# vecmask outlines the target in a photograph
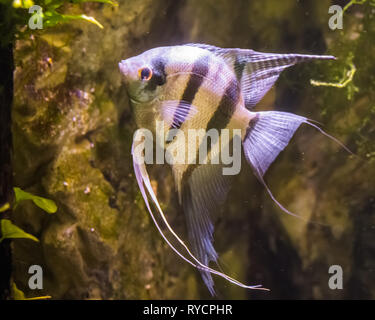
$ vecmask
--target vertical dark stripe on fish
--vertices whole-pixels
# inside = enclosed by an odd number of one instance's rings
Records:
[[[219,130],[219,137],[221,134],[221,130],[227,127],[234,113],[236,107],[240,99],[240,94],[241,94],[238,82],[234,79],[232,79],[229,84],[224,93],[217,108],[212,117],[208,123],[206,127],[206,134],[211,129],[215,129]],[[186,169],[181,180],[181,184],[183,185],[188,182],[188,180],[193,172],[195,168],[199,166],[199,164],[191,164]],[[216,143],[211,141],[211,143],[207,143],[207,154],[211,151],[212,143]],[[199,159],[199,151],[201,148],[201,146],[198,147],[196,159]],[[207,139],[206,136],[203,139]]]
[[[236,107],[240,99],[240,88],[238,82],[233,78],[229,83],[229,84],[224,93],[217,108],[212,117],[208,123],[206,127],[206,133],[210,129],[214,128],[218,130],[225,129],[229,123],[232,117]]]
[[[228,87],[227,87],[217,108],[209,122],[207,123],[206,130],[206,135],[209,130],[213,128],[219,131],[219,138],[220,140],[221,130],[227,127],[235,111],[235,109],[240,99],[241,94],[239,84],[234,78],[229,83]],[[207,153],[211,151],[212,143],[208,144],[207,142]]]
[[[165,84],[166,80],[166,76],[165,67],[166,63],[164,58],[156,58],[151,61],[151,65],[153,73],[153,74],[151,78],[148,82],[145,88],[145,90],[153,91],[157,88],[155,87]]]
[[[245,66],[245,61],[242,61],[240,57],[237,54],[235,57],[234,66],[234,70],[236,75],[237,81],[241,81],[243,73]]]
[[[199,89],[208,73],[209,69],[209,56],[203,56],[197,60],[194,64],[188,81],[182,96],[181,99],[185,104],[191,105]],[[186,117],[181,120],[181,116],[176,111],[173,118],[173,125],[170,129],[175,128],[179,129],[184,121]],[[180,103],[177,107],[177,110],[180,106]],[[186,114],[187,115],[188,111]]]

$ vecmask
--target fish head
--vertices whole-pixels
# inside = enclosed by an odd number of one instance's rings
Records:
[[[133,103],[148,103],[154,100],[158,95],[160,93],[161,87],[166,81],[166,76],[163,65],[160,60],[159,52],[155,52],[155,48],[136,56],[123,60],[119,64],[119,68],[122,75],[129,95]]]

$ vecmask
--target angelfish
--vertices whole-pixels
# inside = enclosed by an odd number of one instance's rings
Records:
[[[242,150],[255,175],[265,187],[271,197],[282,210],[293,215],[277,201],[264,181],[263,177],[269,167],[278,155],[288,144],[295,132],[302,123],[309,124],[339,143],[336,139],[327,134],[305,117],[290,113],[274,111],[254,112],[252,110],[273,85],[283,70],[297,63],[313,60],[330,60],[336,58],[329,55],[312,55],[263,53],[245,49],[223,48],[202,44],[188,44],[183,45],[153,48],[139,55],[121,61],[118,65],[123,76],[138,127],[147,129],[157,136],[163,148],[172,147],[176,152],[168,157],[176,157],[187,146],[180,144],[179,134],[187,136],[190,129],[203,130],[207,133],[212,129],[218,130],[220,138],[212,139],[208,147],[207,160],[212,160],[224,151],[221,134],[223,129],[228,129],[232,134],[228,145],[233,145],[237,141],[242,142]],[[213,238],[214,226],[212,220],[226,197],[229,188],[231,176],[223,174],[224,163],[172,163],[172,170],[180,203],[186,218],[190,248],[175,233],[166,220],[151,185],[145,165],[135,151],[141,140],[134,136],[132,152],[134,169],[137,181],[149,212],[159,231],[171,247],[180,257],[200,270],[203,279],[211,294],[215,295],[214,284],[211,274],[216,274],[242,287],[254,289],[265,289],[260,285],[248,286],[209,266],[210,261],[217,262],[218,255],[213,246]],[[169,241],[155,219],[148,199],[150,196],[161,217],[171,233],[184,248],[186,252],[182,253]],[[163,123],[164,129],[175,134],[170,134],[160,137],[156,129],[158,123]],[[198,152],[203,143],[201,139],[191,156],[198,158]]]

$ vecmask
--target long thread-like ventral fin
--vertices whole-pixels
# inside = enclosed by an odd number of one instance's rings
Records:
[[[147,208],[152,219],[160,234],[172,250],[185,261],[200,270],[215,274],[238,286],[248,289],[252,289],[268,291],[270,290],[259,285],[246,285],[229,276],[224,273],[218,271],[207,266],[201,262],[193,255],[191,251],[183,241],[174,231],[168,222],[162,210],[154,192],[151,186],[150,180],[145,165],[140,156],[134,151],[136,142],[133,142],[132,151],[134,172],[135,170],[136,179]],[[151,209],[146,191],[146,189],[159,213],[161,218],[167,228],[178,242],[186,251],[190,258],[188,258],[183,254],[177,250],[164,234],[155,217]]]

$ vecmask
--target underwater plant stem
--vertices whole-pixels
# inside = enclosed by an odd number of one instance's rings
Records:
[[[343,13],[351,7],[352,5],[357,4],[363,4],[368,0],[352,0],[346,4],[343,9],[342,12]]]
[[[326,82],[315,80],[310,80],[311,85],[316,86],[327,86],[332,87],[343,88],[347,86],[353,79],[354,76],[356,72],[356,68],[354,64],[352,62],[350,65],[351,68],[342,79],[338,82]]]

